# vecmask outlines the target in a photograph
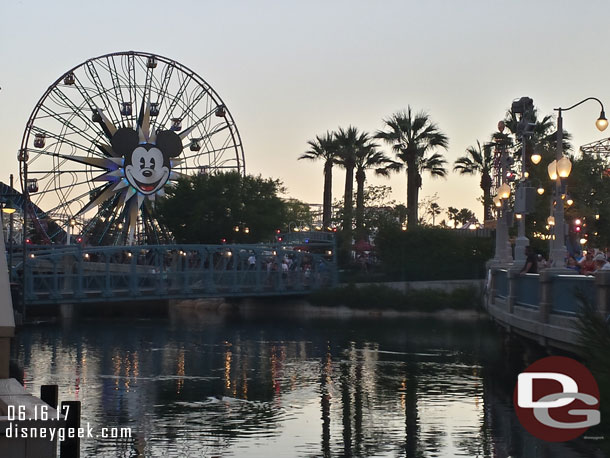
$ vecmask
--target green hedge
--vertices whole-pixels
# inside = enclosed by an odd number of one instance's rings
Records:
[[[318,290],[309,295],[309,300],[313,305],[330,307],[337,306],[345,306],[358,309],[391,309],[405,311],[421,311],[432,312],[447,309],[472,310],[479,307],[481,299],[477,289],[473,287],[459,288],[450,293],[434,289],[413,290],[406,293],[383,285],[370,285],[359,287],[352,284],[341,287]]]
[[[493,237],[477,237],[457,230],[434,228],[421,228],[405,231],[392,227],[381,229],[375,240],[377,248],[377,255],[387,279],[404,281],[423,280],[475,279],[485,278],[485,264],[493,255]]]

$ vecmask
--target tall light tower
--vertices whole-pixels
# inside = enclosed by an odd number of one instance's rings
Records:
[[[528,97],[521,97],[520,99],[513,101],[511,108],[513,115],[519,119],[516,135],[521,140],[521,174],[516,192],[515,205],[515,214],[518,220],[518,233],[515,245],[515,260],[519,262],[525,262],[525,248],[530,245],[525,233],[526,214],[530,213],[532,209],[534,196],[533,189],[528,186],[527,161],[526,154],[527,140],[534,133],[535,123],[531,122],[534,118],[534,111],[533,100]]]
[[[497,211],[496,241],[494,261],[500,264],[507,264],[512,262],[511,248],[508,231],[508,200],[510,196],[510,187],[507,182],[506,175],[508,168],[507,148],[509,140],[503,132],[505,128],[505,123],[501,120],[498,124],[498,133],[495,134],[496,140],[495,144],[497,152],[499,163],[497,167],[498,173],[496,178],[497,194],[494,201]]]

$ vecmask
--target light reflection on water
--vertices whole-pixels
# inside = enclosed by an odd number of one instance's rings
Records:
[[[563,449],[556,455],[556,450],[529,438],[516,422],[510,401],[511,376],[519,372],[506,361],[506,347],[488,323],[471,321],[450,324],[446,321],[394,319],[340,320],[217,321],[207,324],[191,315],[166,320],[133,320],[82,322],[66,327],[52,325],[24,328],[17,337],[13,356],[24,369],[24,384],[36,395],[41,384],[59,384],[60,400],[79,399],[83,404],[82,421],[100,427],[133,427],[133,439],[82,440],[83,456],[114,457],[198,457],[202,456],[295,457],[365,456],[418,457],[580,457],[591,456],[591,450]]]

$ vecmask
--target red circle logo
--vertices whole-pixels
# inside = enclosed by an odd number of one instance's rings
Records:
[[[517,384],[514,390],[513,399],[515,410],[521,424],[532,435],[540,439],[551,442],[561,442],[571,440],[581,435],[590,427],[600,423],[599,404],[599,391],[598,386],[592,374],[585,366],[571,358],[556,356],[551,356],[536,361],[518,376]]]

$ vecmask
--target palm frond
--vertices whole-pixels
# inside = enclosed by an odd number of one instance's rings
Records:
[[[437,153],[435,153],[428,157],[420,158],[419,165],[419,170],[423,172],[427,172],[433,177],[446,177],[448,172],[445,166],[447,163],[443,156]]]

